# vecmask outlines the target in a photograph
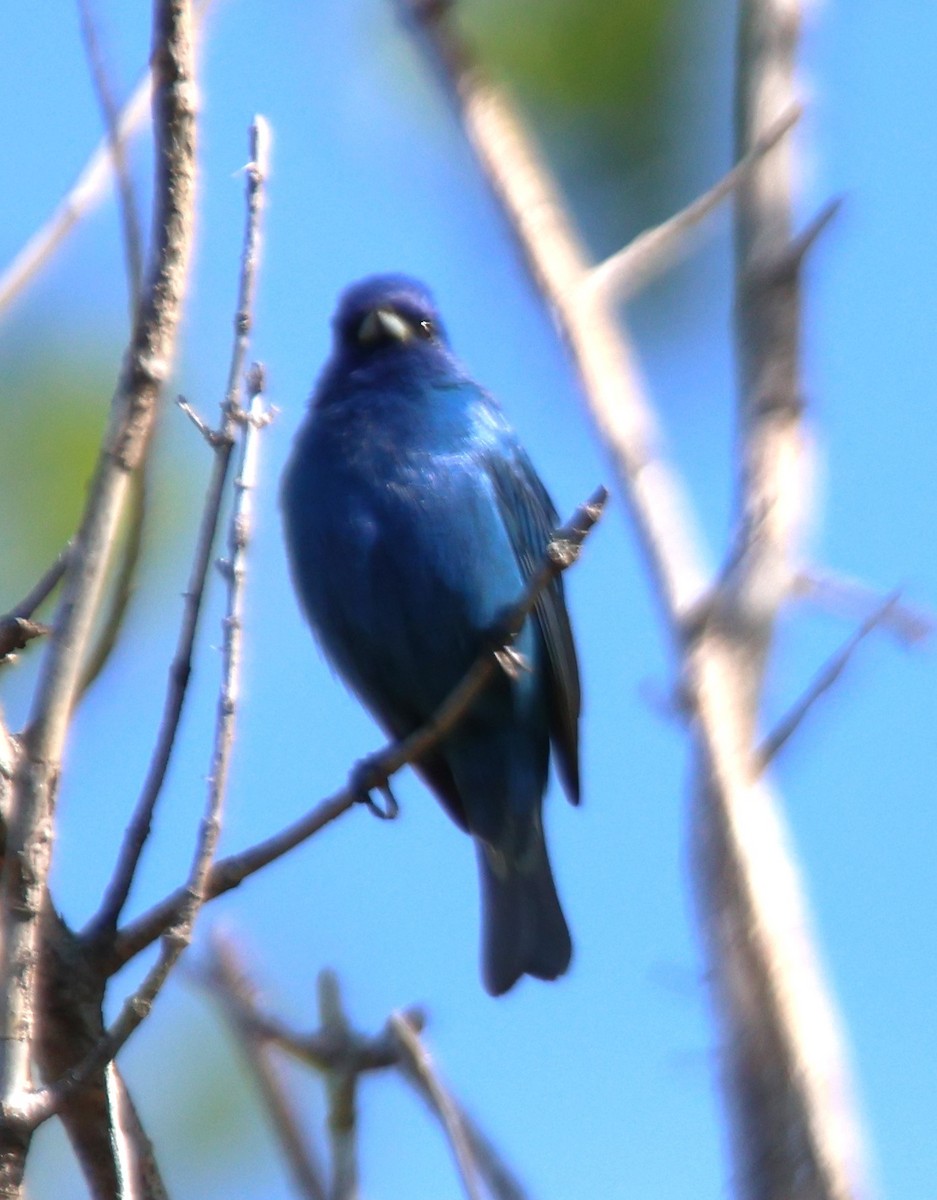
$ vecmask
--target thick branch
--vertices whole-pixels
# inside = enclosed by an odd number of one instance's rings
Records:
[[[31,1093],[39,933],[52,843],[52,811],[62,752],[84,652],[100,597],[108,557],[126,501],[130,476],[152,424],[160,388],[171,365],[190,252],[194,201],[195,125],[189,5],[182,0],[158,0],[154,17],[154,116],[157,144],[156,195],[153,257],[126,358],[112,403],[110,420],[85,512],[68,563],[52,639],[44,662],[16,781],[2,881],[5,926],[3,947],[4,1025],[0,1054],[0,1093],[9,1122],[24,1112],[30,1124],[36,1115]]]
[[[589,287],[591,266],[548,172],[504,94],[484,79],[447,13],[447,6],[418,0],[396,0],[423,38],[433,63],[452,98],[483,173],[501,205],[535,281],[563,333],[580,374],[587,405],[607,446],[632,514],[667,621],[679,640],[684,622],[699,608],[709,572],[698,550],[703,541],[693,524],[683,486],[664,456],[662,435],[627,337],[618,326],[610,306]]]
[[[727,625],[743,682],[752,694],[746,708],[753,727],[776,614],[788,597],[799,560],[801,531],[811,506],[812,455],[805,425],[800,356],[800,255],[793,254],[795,141],[787,138],[772,155],[761,159],[739,183],[736,195],[735,243],[736,247],[735,345],[738,368],[738,473],[736,503],[736,547],[722,586],[722,601],[732,613]],[[747,154],[784,112],[797,103],[796,56],[801,0],[743,0],[739,8],[738,59],[736,87],[736,155]]]
[[[699,742],[704,785],[698,825],[701,883],[718,968],[756,1000],[729,1022],[731,1051],[739,1063],[754,1030],[770,1050],[758,1066],[771,1068],[759,1081],[776,1104],[770,1147],[760,1135],[750,1148],[785,1166],[787,1185],[777,1197],[847,1195],[851,1192],[799,1191],[803,1172],[821,1169],[829,1179],[859,1181],[857,1120],[852,1110],[848,1071],[833,1009],[813,946],[801,885],[774,796],[756,776],[754,737],[763,649],[756,637],[770,624],[787,587],[791,535],[803,491],[795,353],[771,360],[763,356],[764,329],[754,331],[756,350],[746,356],[743,380],[755,380],[757,431],[746,446],[741,492],[746,506],[735,558],[721,588],[707,598],[697,532],[689,518],[681,481],[663,457],[656,419],[633,368],[626,335],[616,327],[608,302],[588,290],[589,268],[547,174],[505,98],[483,81],[452,26],[449,6],[412,0],[404,6],[424,37],[456,105],[481,168],[499,200],[538,285],[569,342],[594,419],[615,458],[666,621],[681,651],[684,689]],[[794,101],[786,91],[757,112],[758,124],[744,140],[743,154]],[[789,55],[797,6],[776,0],[781,37]],[[771,174],[775,151],[748,171],[744,180],[757,191]],[[795,307],[777,305],[773,336],[790,335]],[[742,1115],[753,1098],[743,1078],[733,1080],[733,1108]],[[772,226],[788,241],[790,226],[779,213]],[[778,264],[762,259],[758,240],[757,267],[770,270]],[[732,957],[733,940],[746,954]],[[757,579],[765,595],[747,585]]]

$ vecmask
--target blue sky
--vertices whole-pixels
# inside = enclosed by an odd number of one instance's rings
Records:
[[[314,976],[326,964],[339,971],[354,1020],[377,1029],[392,1008],[418,1002],[430,1011],[429,1041],[452,1087],[479,1117],[538,1197],[603,1196],[724,1197],[730,1176],[717,1082],[718,1036],[712,1025],[687,873],[688,758],[682,729],[668,714],[674,667],[618,496],[568,583],[585,682],[584,807],[574,812],[553,787],[547,817],[557,876],[578,949],[571,975],[553,987],[529,981],[495,1003],[478,983],[476,877],[471,849],[411,774],[400,778],[401,820],[386,826],[357,811],[204,915],[242,940],[273,1007],[302,1027],[314,1023]],[[611,472],[578,398],[575,381],[445,105],[383,5],[219,3],[204,49],[200,240],[176,387],[209,415],[223,394],[241,234],[247,125],[257,110],[274,126],[274,165],[253,354],[266,363],[278,418],[267,434],[250,586],[244,703],[222,850],[257,841],[342,784],[352,763],[381,743],[376,728],[321,661],[289,591],[276,504],[276,481],[327,347],[333,299],[346,282],[376,270],[403,269],[433,284],[457,352],[506,406],[564,515]],[[828,5],[813,10],[805,32],[802,215],[841,194],[845,208],[809,264],[805,319],[806,381],[824,464],[821,508],[812,540],[817,560],[886,592],[900,585],[917,601],[937,605],[934,363],[937,256],[933,234],[936,9],[918,5]],[[846,1024],[881,1190],[907,1200],[930,1200],[937,1171],[937,1029],[936,725],[933,649],[909,655],[885,636],[874,638],[776,766],[826,961]],[[189,980],[177,978],[124,1058],[175,1197],[288,1196],[287,1178],[211,1010]],[[69,750],[55,868],[56,901],[76,924],[92,912],[148,758],[188,563],[184,545],[147,576],[122,649],[83,707]],[[732,395],[728,227],[724,218],[701,252],[633,313],[644,370],[714,551],[723,546],[729,499]],[[0,85],[15,185],[6,188],[0,257],[5,263],[62,195],[100,134],[70,0],[52,0],[41,17],[20,5],[5,16],[8,68]],[[107,204],[81,228],[0,329],[0,384],[39,322],[64,346],[101,348],[117,370],[124,319],[123,269],[113,207]],[[187,864],[203,798],[218,669],[219,589],[216,584],[178,755],[132,909],[139,911],[177,884]],[[363,1086],[362,1153],[366,1197],[460,1195],[441,1138],[398,1083],[374,1078]],[[701,188],[727,168],[731,15],[722,4],[704,36],[685,119],[708,130],[692,169]],[[768,694],[771,713],[784,711],[850,626],[799,607],[783,621]],[[167,411],[159,435],[184,485],[159,500],[193,526],[208,457],[181,415]],[[134,82],[150,36],[134,5],[101,4],[108,47],[122,84]],[[46,1133],[33,1178],[34,1196],[82,1195],[59,1137]],[[16,436],[16,399],[0,390],[5,427]],[[311,1087],[297,1079],[312,1121],[322,1113]],[[137,978],[134,967],[117,981],[114,1001]]]

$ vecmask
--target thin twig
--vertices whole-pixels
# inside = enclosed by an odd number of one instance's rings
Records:
[[[355,769],[347,785],[290,826],[257,845],[215,863],[205,885],[206,901],[237,887],[247,877],[283,856],[347,811],[362,798],[362,789],[384,787],[392,774],[428,753],[459,721],[497,670],[497,645],[492,641],[435,713],[425,724],[404,740],[391,744]],[[492,634],[492,639],[504,637],[504,646],[513,641],[546,586],[573,563],[576,552],[600,517],[606,499],[605,488],[600,488],[555,535],[539,569],[533,574],[516,606]],[[107,954],[108,970],[113,974],[176,922],[187,893],[182,887],[121,930]]]
[[[52,257],[73,227],[103,199],[113,171],[113,157],[109,138],[105,135],[70,190],[59,204],[47,222],[33,235],[0,277],[0,312],[6,309],[37,273]],[[149,71],[137,86],[121,113],[118,123],[120,142],[126,143],[143,128],[150,109],[152,77]]]
[[[84,931],[87,939],[101,942],[107,940],[113,933],[130,892],[142,852],[151,829],[153,813],[164,783],[180,722],[191,675],[193,651],[198,630],[202,607],[235,442],[230,439],[218,444],[203,507],[192,567],[184,597],[182,621],[175,653],[169,671],[162,718],[153,753],[141,792],[124,835],[116,866],[99,909]]]
[[[257,390],[251,399],[250,409],[239,418],[244,429],[229,530],[230,560],[224,565],[229,594],[224,624],[223,668],[207,800],[188,880],[182,890],[184,896],[173,925],[163,934],[159,957],[135,992],[124,1002],[119,1015],[95,1048],[66,1076],[43,1091],[37,1102],[44,1117],[55,1111],[64,1099],[104,1063],[110,1061],[149,1013],[154,1002],[184,950],[190,944],[196,919],[207,897],[207,887],[221,827],[221,819],[233,746],[240,672],[246,551],[250,537],[252,498],[256,483],[259,434],[266,423],[261,392],[262,372],[254,372]]]
[[[127,271],[130,312],[132,316],[142,282],[143,246],[136,195],[127,159],[127,141],[120,131],[121,113],[115,102],[102,51],[90,0],[79,0],[81,31],[93,84],[104,122],[114,173],[117,183]]]
[[[251,163],[247,171],[247,210],[237,306],[234,320],[235,338],[222,412],[221,428],[209,438],[215,454],[185,599],[177,646],[170,669],[162,719],[154,751],[141,793],[123,840],[118,861],[99,910],[86,929],[86,937],[102,942],[112,936],[128,896],[152,823],[153,813],[165,780],[187,694],[193,654],[234,445],[237,412],[241,409],[240,395],[259,260],[264,189],[269,169],[269,128],[262,117],[257,117],[251,127]],[[208,428],[196,417],[203,432]]]
[[[371,1037],[354,1031],[345,1012],[337,979],[332,971],[321,971],[318,982],[320,1025],[313,1033],[297,1034],[258,1007],[255,988],[234,956],[229,942],[220,943],[224,961],[219,963],[217,942],[209,969],[198,974],[219,997],[247,1055],[261,1054],[263,1044],[273,1045],[336,1082],[334,1101],[340,1106],[330,1114],[340,1125],[349,1118],[341,1108],[348,1103],[349,1079],[368,1073],[396,1068],[444,1125],[463,1162],[472,1164],[496,1200],[528,1200],[527,1194],[491,1142],[443,1084],[420,1037],[426,1021],[421,1011],[412,1008],[394,1013],[380,1033]],[[307,1174],[316,1181],[306,1191],[317,1200],[324,1195],[321,1168],[299,1129],[294,1133],[300,1143],[299,1158],[312,1168]],[[340,1195],[354,1176],[354,1155],[338,1169],[333,1194]],[[353,1148],[346,1133],[338,1130],[340,1145],[333,1147],[333,1157],[346,1161]],[[269,1067],[269,1058],[263,1056],[262,1065]],[[284,1133],[277,1116],[277,1133]],[[289,1116],[287,1127],[296,1121]],[[294,1152],[286,1147],[291,1160]]]
[[[790,131],[802,115],[802,107],[797,105],[771,125],[756,143],[720,181],[682,210],[661,224],[635,237],[628,245],[593,268],[587,274],[584,287],[593,289],[608,301],[624,302],[630,299],[651,280],[670,268],[686,251],[692,234],[704,219],[737,189],[749,171],[774,148],[784,135]]]
[[[115,1062],[109,1062],[104,1072],[104,1080],[106,1099],[108,1134],[117,1190],[117,1200],[139,1200],[140,1192],[136,1189],[133,1174],[134,1154],[119,1120],[122,1103],[122,1089]]]
[[[756,756],[757,770],[764,770],[799,728],[817,701],[835,685],[863,641],[876,629],[886,624],[899,600],[899,593],[894,593],[854,631],[835,654],[824,665],[809,687],[793,707],[777,724],[761,745]]]
[[[34,612],[52,593],[64,575],[71,550],[71,542],[59,554],[55,560],[26,596],[7,613],[0,617],[0,665],[16,650],[24,648],[29,641],[49,633],[49,627],[32,619]]]
[[[80,676],[81,662],[99,605],[108,555],[125,509],[130,479],[155,416],[158,396],[172,362],[189,261],[194,211],[195,123],[190,12],[186,0],[157,0],[154,6],[154,118],[157,148],[154,244],[148,279],[137,310],[130,344],[112,403],[111,415],[85,511],[67,567],[53,634],[42,668],[18,770],[3,873],[3,1026],[0,1038],[0,1100],[10,1121],[25,1117],[28,1125],[43,1117],[44,1102],[32,1088],[31,1068],[36,1027],[36,992],[40,928],[54,833],[52,814],[65,737]]]
[[[79,221],[94,209],[104,198],[113,173],[113,157],[110,137],[105,136],[94,151],[73,185],[44,225],[36,231],[0,276],[0,315],[52,257],[59,246]],[[118,116],[116,122],[117,140],[125,147],[143,128],[149,115],[153,80],[152,72],[148,71],[139,82]],[[195,19],[199,24],[209,9],[210,0],[204,0],[196,6]]]
[[[441,1079],[429,1053],[416,1030],[403,1013],[393,1013],[390,1019],[391,1026],[399,1040],[409,1067],[420,1081],[448,1137],[466,1195],[469,1200],[480,1200],[478,1181],[479,1168],[462,1121],[461,1113]]]
[[[796,599],[804,599],[825,610],[847,618],[865,620],[870,614],[881,610],[883,602],[881,593],[857,579],[811,566],[797,574],[793,582],[792,596]],[[937,622],[933,613],[903,601],[894,604],[879,623],[906,646],[918,645],[933,635]]]
[[[802,268],[806,257],[829,226],[838,215],[843,203],[842,197],[835,197],[823,205],[800,232],[793,236],[788,246],[786,255],[781,264],[781,270],[796,273]]]
[[[73,548],[70,542],[60,552],[49,568],[26,596],[9,611],[8,617],[30,618],[41,605],[51,594],[63,577]]]
[[[232,940],[215,932],[211,940],[211,954],[205,969],[199,972],[198,978],[206,984],[219,1003],[261,1095],[264,1106],[288,1164],[299,1194],[311,1200],[327,1200],[323,1169],[314,1145],[306,1135],[285,1085],[266,1045],[269,1040],[262,1028],[262,1016],[257,1008],[256,987],[239,958]]]
[[[0,666],[10,660],[15,651],[25,648],[32,640],[49,634],[51,630],[50,626],[21,617],[6,617],[0,617]]]

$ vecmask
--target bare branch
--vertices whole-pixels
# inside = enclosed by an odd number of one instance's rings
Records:
[[[135,992],[126,1000],[118,1017],[96,1047],[61,1080],[45,1089],[41,1100],[44,1116],[51,1113],[100,1066],[110,1060],[149,1014],[152,1005],[184,950],[190,945],[196,919],[206,899],[213,858],[221,828],[221,819],[233,746],[240,671],[243,616],[243,596],[246,571],[245,557],[250,535],[252,499],[257,473],[258,436],[265,423],[261,394],[258,389],[252,397],[250,410],[239,417],[244,430],[229,533],[230,559],[224,568],[228,586],[228,602],[224,625],[223,669],[206,809],[200,827],[193,861],[174,924],[163,935],[159,957]],[[263,373],[253,373],[259,389]]]
[[[433,1112],[459,1140],[462,1159],[472,1161],[496,1200],[527,1200],[526,1193],[491,1143],[443,1085],[420,1038],[426,1020],[419,1010],[411,1009],[395,1013],[381,1032],[371,1037],[353,1030],[343,1006],[338,981],[332,972],[322,971],[319,978],[320,1028],[309,1034],[297,1034],[257,1007],[253,987],[239,964],[233,963],[231,976],[224,984],[224,1002],[230,1019],[239,1027],[239,1036],[256,1046],[267,1042],[336,1081],[335,1101],[340,1107],[331,1114],[341,1125],[348,1120],[349,1081],[371,1072],[397,1067]],[[353,1141],[339,1128],[339,1146],[332,1146],[339,1165],[332,1195],[342,1195],[354,1175]],[[218,989],[217,959],[207,982]],[[311,1187],[308,1194],[318,1197]]]
[[[195,126],[189,5],[182,0],[157,0],[154,9],[154,114],[157,144],[155,242],[147,284],[137,312],[132,338],[112,404],[111,416],[85,512],[68,563],[53,635],[44,663],[17,777],[2,880],[5,921],[3,954],[4,1022],[0,1044],[0,1093],[7,1113],[26,1112],[29,1123],[43,1115],[31,1086],[32,1045],[35,1037],[35,986],[41,918],[53,837],[52,810],[67,727],[79,679],[81,661],[100,598],[108,554],[125,507],[130,479],[154,418],[159,391],[171,366],[188,265],[194,204]]]
[[[696,548],[704,543],[694,524],[682,484],[664,455],[663,438],[627,337],[618,326],[609,305],[584,286],[591,267],[547,171],[520,120],[503,94],[485,79],[451,19],[447,5],[419,0],[394,0],[424,41],[433,63],[452,98],[483,174],[501,205],[535,281],[562,332],[581,377],[586,403],[607,447],[629,504],[665,617],[677,642],[682,641],[684,623],[691,618],[708,592],[709,571]]]
[[[790,131],[802,115],[801,107],[797,104],[772,125],[756,143],[717,184],[678,213],[661,224],[638,235],[624,248],[590,270],[584,284],[603,296],[607,302],[628,300],[650,281],[668,269],[685,254],[693,233],[704,219],[716,210],[737,188],[750,170],[775,147],[784,135]]]
[[[417,1031],[403,1013],[393,1013],[390,1019],[391,1027],[398,1038],[408,1067],[420,1082],[448,1137],[456,1162],[467,1200],[479,1200],[478,1166],[462,1120],[462,1115],[439,1076],[431,1057]]]
[[[738,470],[735,551],[721,582],[714,620],[701,639],[696,666],[701,688],[717,699],[726,677],[730,684],[726,709],[700,708],[704,742],[695,829],[697,899],[711,954],[714,993],[726,1035],[724,1079],[732,1119],[735,1169],[740,1195],[759,1200],[787,1200],[796,1193],[824,1200],[847,1200],[865,1190],[862,1138],[841,1031],[816,953],[801,884],[781,817],[767,788],[754,782],[758,770],[757,723],[761,691],[776,618],[799,568],[801,532],[811,503],[812,448],[805,421],[800,362],[800,263],[804,252],[793,239],[794,145],[790,138],[745,176],[736,195],[736,352],[739,365]],[[736,153],[742,155],[797,98],[796,56],[800,17],[800,0],[743,0],[739,8]]]
[[[5,310],[53,255],[76,224],[104,199],[114,167],[111,138],[107,136],[102,139],[73,185],[46,223],[32,237],[0,276],[0,315]],[[116,140],[124,148],[142,129],[150,112],[153,77],[149,70],[140,81],[116,119]],[[204,0],[196,9],[196,20],[201,22],[208,9],[211,0]]]
[[[786,598],[799,561],[801,532],[812,498],[812,449],[804,425],[800,359],[800,253],[792,252],[795,143],[790,138],[745,174],[737,189],[735,211],[736,268],[735,345],[738,364],[739,470],[736,499],[737,540],[731,568],[722,579],[722,601],[731,609],[735,632],[730,638],[744,684],[750,689],[749,720],[753,727],[776,613]],[[785,111],[797,103],[796,56],[800,17],[800,0],[744,0],[739,9],[738,62],[736,86],[736,155],[746,154]]]
[[[100,942],[112,936],[129,894],[139,861],[150,831],[153,813],[164,783],[181,718],[191,672],[192,657],[234,445],[234,435],[241,406],[240,397],[260,251],[264,188],[269,170],[269,129],[263,117],[256,117],[251,129],[251,162],[247,171],[247,210],[237,306],[234,321],[235,337],[220,429],[207,437],[216,454],[206,496],[175,654],[170,668],[162,720],[144,786],[126,831],[115,871],[99,910],[86,931],[88,937]],[[205,435],[208,428],[185,401],[179,403]]]
[[[806,599],[825,610],[848,619],[866,620],[870,614],[881,611],[883,604],[882,594],[857,579],[813,567],[799,572],[794,581],[792,597]],[[903,601],[896,603],[885,612],[879,624],[907,646],[918,645],[933,635],[937,621],[933,613]]]
[[[823,667],[807,690],[790,711],[780,720],[775,728],[762,744],[757,754],[757,769],[764,770],[799,728],[819,698],[834,686],[859,647],[869,634],[887,622],[900,597],[896,593],[886,599],[879,609],[872,613]]]
[[[330,1200],[356,1200],[358,1189],[357,1087],[360,1073],[355,1058],[351,1028],[345,1013],[338,978],[331,971],[321,971],[318,978],[318,993],[321,1034],[324,1041],[339,1047],[351,1046],[352,1054],[337,1056],[335,1063],[324,1074],[328,1108],[327,1125],[331,1146],[332,1172]]]
[[[127,159],[127,142],[120,130],[121,114],[114,100],[91,6],[91,0],[79,0],[80,25],[91,75],[104,122],[113,168],[117,183],[123,231],[131,317],[141,288],[143,266],[143,245],[136,197]]]
[[[0,666],[16,651],[25,648],[31,640],[47,635],[51,630],[49,626],[21,617],[5,617],[0,618]]]
[[[127,520],[128,528],[120,549],[120,564],[113,584],[107,613],[88,658],[83,666],[77,694],[82,697],[104,668],[118,640],[134,591],[134,586],[143,548],[143,533],[147,510],[149,454],[145,452],[132,476],[127,504],[128,516]]]
[[[70,542],[62,550],[49,568],[27,595],[6,615],[10,618],[30,618],[41,605],[51,594],[64,575],[73,547]]]
[[[515,639],[545,587],[574,562],[579,548],[600,517],[607,495],[602,487],[573,515],[569,523],[557,530],[540,567],[530,579],[521,598],[499,627],[491,632],[492,640],[433,716],[413,734],[365,760],[353,771],[349,784],[284,830],[242,852],[216,862],[205,883],[205,900],[210,900],[240,885],[244,879],[295,848],[365,798],[369,789],[383,789],[393,773],[429,752],[455,726],[500,667],[496,653]],[[177,922],[186,899],[186,889],[182,887],[119,932],[112,946],[103,951],[112,974]]]
[[[782,1160],[793,1172],[813,1171],[861,1186],[861,1146],[844,1050],[826,984],[815,953],[801,885],[774,797],[754,769],[758,685],[775,613],[794,576],[795,538],[806,488],[794,341],[798,308],[775,279],[765,282],[792,240],[783,180],[787,169],[784,143],[750,169],[738,190],[763,201],[771,221],[743,219],[744,280],[770,297],[770,307],[739,297],[739,321],[760,322],[739,340],[752,339],[743,356],[743,443],[738,550],[717,592],[710,589],[680,479],[663,456],[657,422],[631,361],[630,348],[607,303],[583,286],[589,265],[518,117],[482,76],[454,27],[449,4],[398,0],[422,36],[455,103],[482,170],[500,202],[538,285],[570,346],[593,417],[613,453],[667,624],[681,653],[685,694],[699,744],[703,780],[696,829],[700,891],[716,962],[729,964],[721,982],[748,989],[748,1007],[729,1023],[733,1077],[732,1100],[741,1127],[763,1100],[776,1102],[772,1138],[751,1140],[760,1147],[751,1160]],[[778,92],[744,107],[751,115],[737,157],[741,157],[796,100],[787,85],[797,21],[797,3],[763,0],[776,8],[778,36],[758,25],[757,50],[783,54],[763,76],[782,83]],[[749,1064],[764,1092],[754,1097],[741,1072],[745,1047],[758,1037],[768,1052]],[[776,1196],[789,1198],[802,1186],[789,1175]],[[755,208],[743,198],[740,207],[749,215]],[[748,1165],[739,1172],[750,1187]]]
[[[264,1106],[288,1164],[299,1194],[311,1200],[327,1200],[323,1169],[317,1151],[304,1132],[294,1106],[266,1044],[270,1040],[262,1028],[263,1019],[256,1004],[256,988],[239,958],[232,940],[214,933],[211,940],[211,956],[205,969],[197,975],[218,1001],[260,1092]]]
[[[112,175],[113,165],[112,152],[109,137],[104,137],[70,190],[43,227],[34,234],[0,277],[0,312],[7,308],[38,272],[51,258],[75,225],[103,199]],[[152,75],[148,72],[138,85],[120,115],[117,128],[122,145],[142,129],[150,110]]]

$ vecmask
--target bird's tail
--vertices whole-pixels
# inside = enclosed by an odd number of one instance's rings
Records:
[[[525,973],[541,979],[554,980],[568,969],[572,952],[570,933],[558,899],[542,830],[537,823],[522,854],[510,855],[481,841],[477,842],[481,881],[483,936],[483,977],[486,990],[493,995],[505,993]]]

